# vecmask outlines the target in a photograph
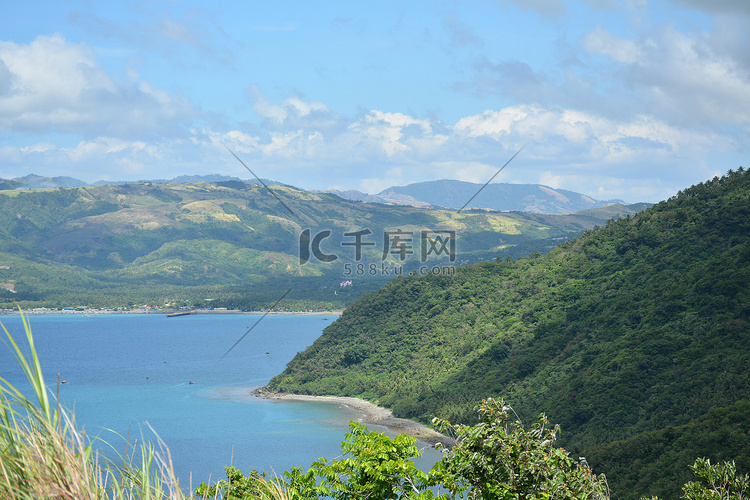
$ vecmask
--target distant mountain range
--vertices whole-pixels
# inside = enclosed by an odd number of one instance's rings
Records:
[[[112,184],[119,185],[135,183],[133,181],[114,181],[100,180],[93,183],[89,183],[72,177],[64,176],[47,177],[34,174],[30,174],[25,176],[11,179],[4,179],[0,178],[0,190],[34,189],[82,187]],[[215,174],[209,175],[184,175],[176,177],[172,179],[159,179],[140,181],[136,182],[147,182],[163,184],[170,183],[185,183],[235,181],[241,181],[241,178]],[[245,182],[257,182],[253,180]],[[263,182],[274,182],[265,180]]]
[[[298,308],[343,307],[358,295],[379,287],[394,276],[393,269],[403,264],[407,273],[420,268],[420,236],[425,230],[456,234],[456,256],[450,263],[458,265],[498,258],[518,258],[534,252],[544,252],[594,226],[645,209],[640,205],[615,205],[567,215],[469,210],[462,211],[351,201],[330,193],[315,193],[268,182],[277,198],[259,184],[224,177],[218,182],[182,182],[162,183],[154,181],[38,189],[19,189],[20,184],[50,187],[57,183],[73,184],[76,179],[31,176],[2,182],[0,193],[0,299],[31,304],[82,304],[121,305],[151,297],[162,298],[177,296],[192,302],[208,297],[229,306],[255,308],[276,300],[285,289],[294,288],[288,299],[297,301]],[[304,231],[317,238],[303,248],[341,256],[333,264],[318,256],[301,265]],[[405,234],[403,258],[388,251],[383,239],[397,233]],[[361,259],[351,252],[356,229],[362,237]],[[340,280],[354,275],[354,286],[339,291]],[[387,275],[381,267],[392,269]]]
[[[479,208],[503,211],[517,211],[537,213],[562,214],[618,203],[623,204],[623,200],[596,200],[584,194],[537,184],[514,184],[502,183],[485,185],[455,180],[437,180],[410,184],[405,186],[395,186],[382,191],[379,196],[389,200],[398,199],[402,204],[409,199],[417,200],[435,206],[457,209],[465,208]]]
[[[438,207],[452,209],[471,208],[551,214],[564,214],[614,204],[625,204],[621,199],[597,200],[581,193],[535,184],[491,184],[485,185],[455,180],[437,180],[390,187],[374,195],[355,190],[310,190],[314,193],[330,193],[347,200],[369,203],[389,203],[423,208]],[[80,187],[110,184],[122,185],[132,183],[124,181],[97,181],[90,184],[75,178],[65,176],[47,177],[31,174],[26,176],[12,179],[0,179],[0,190],[70,187]],[[242,181],[240,178],[216,174],[210,175],[184,175],[169,179],[157,179],[137,182],[166,183],[184,183]],[[283,184],[276,181],[262,179],[267,184]],[[245,182],[257,183],[254,179]]]

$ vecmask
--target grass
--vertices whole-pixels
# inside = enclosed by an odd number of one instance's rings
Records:
[[[53,500],[181,500],[185,498],[175,475],[168,450],[158,439],[159,450],[150,442],[127,444],[124,456],[115,452],[115,447],[101,440],[92,440],[76,427],[73,415],[61,407],[46,385],[35,347],[31,329],[27,319],[23,316],[23,324],[29,349],[28,356],[4,326],[0,323],[20,367],[30,384],[30,398],[0,376],[0,498],[14,500],[46,499]],[[94,442],[114,452],[114,459],[107,458],[93,447]]]

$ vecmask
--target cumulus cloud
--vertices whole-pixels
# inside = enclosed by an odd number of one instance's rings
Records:
[[[285,99],[281,104],[273,104],[257,85],[253,85],[248,90],[248,96],[254,111],[263,121],[264,127],[271,129],[295,129],[295,128],[324,130],[338,127],[343,124],[344,116],[330,111],[324,103],[317,101],[305,101],[301,98],[296,96]]]
[[[470,78],[454,85],[453,89],[481,96],[497,96],[506,102],[554,106],[582,111],[622,122],[634,121],[640,116],[647,116],[671,126],[734,136],[738,144],[750,140],[750,51],[746,50],[750,42],[750,16],[740,15],[750,11],[750,3],[745,0],[717,2],[697,0],[673,0],[680,5],[690,5],[712,14],[711,24],[706,26],[697,24],[688,29],[670,24],[651,24],[633,19],[631,29],[622,34],[609,27],[594,26],[576,44],[561,47],[560,63],[534,68],[528,62],[510,59],[495,61],[489,56],[478,58],[474,63]],[[610,2],[598,2],[603,9]],[[633,12],[643,12],[634,7]]]
[[[606,199],[623,198],[633,201],[656,201],[684,187],[682,179],[677,186],[661,179],[673,178],[702,180],[712,175],[701,161],[685,162],[686,158],[701,158],[707,150],[732,148],[726,137],[717,134],[677,126],[644,113],[617,120],[588,110],[544,104],[522,104],[503,107],[464,117],[449,125],[436,119],[417,118],[409,114],[372,110],[349,118],[331,111],[324,103],[295,96],[274,103],[254,87],[254,109],[263,121],[263,127],[251,126],[220,131],[206,126],[192,129],[188,135],[126,138],[106,131],[65,148],[43,141],[23,147],[0,149],[0,164],[7,169],[0,176],[8,177],[10,165],[22,176],[32,164],[40,175],[60,175],[61,169],[68,168],[90,182],[97,179],[122,180],[173,177],[177,175],[217,173],[246,177],[247,173],[222,146],[231,147],[259,176],[307,188],[328,188],[332,184],[374,193],[392,185],[445,178],[484,183],[523,145],[529,143],[522,153],[495,181],[551,184]],[[101,71],[90,78],[77,73],[55,95],[70,107],[78,102],[78,88],[90,82],[116,93],[118,86]],[[162,106],[169,108],[171,96],[152,89],[151,95],[160,96]]]
[[[446,136],[439,133],[435,133],[429,120],[420,120],[401,113],[386,113],[381,111],[373,110],[350,125],[347,130],[347,135],[353,139],[350,143],[379,157],[384,155],[388,158],[398,157],[415,159],[422,155],[439,149],[440,145],[447,140]]]
[[[247,177],[247,173],[222,146],[231,147],[259,176],[307,188],[327,188],[334,185],[376,192],[392,185],[446,178],[485,183],[524,143],[529,145],[495,181],[546,184],[582,192],[605,199],[622,198],[632,201],[656,201],[686,186],[684,179],[702,180],[716,174],[699,159],[709,150],[731,149],[731,142],[722,135],[679,127],[649,115],[637,115],[621,120],[579,109],[539,104],[523,104],[493,109],[459,119],[453,124],[375,109],[351,118],[333,113],[323,103],[291,97],[275,104],[264,97],[255,101],[256,111],[268,126],[220,131],[208,127],[194,128],[187,137],[125,138],[104,134],[64,147],[43,141],[23,147],[0,149],[0,165],[6,168],[0,175],[8,178],[11,166],[22,176],[32,164],[40,175],[58,175],[67,168],[89,181],[105,178],[112,180],[174,177],[178,175],[216,173]],[[329,126],[330,116],[337,126]]]
[[[106,133],[128,137],[169,134],[173,132],[179,121],[192,115],[194,111],[186,99],[157,88],[145,81],[116,81],[99,65],[91,49],[85,45],[73,43],[57,34],[48,36],[39,36],[29,44],[0,41],[0,131],[23,131],[35,133],[58,132],[80,134],[84,136]]]
[[[704,126],[708,124],[733,124],[750,125],[750,71],[738,61],[725,53],[718,53],[712,46],[709,38],[691,37],[670,27],[665,27],[652,33],[645,34],[637,40],[629,40],[612,35],[599,27],[586,38],[586,46],[591,52],[607,56],[625,66],[622,72],[624,84],[637,91],[638,99],[633,92],[627,103],[662,119],[688,126]]]
[[[664,180],[671,177],[704,179],[714,174],[699,160],[709,149],[731,149],[731,142],[720,135],[677,127],[648,115],[639,115],[626,120],[617,120],[586,111],[546,105],[516,105],[464,117],[451,126],[435,120],[419,119],[406,114],[373,110],[351,120],[348,126],[335,132],[306,129],[282,130],[260,133],[252,131],[210,132],[211,144],[227,144],[242,154],[243,158],[264,170],[263,176],[286,180],[304,187],[325,188],[315,183],[323,170],[336,185],[374,192],[390,185],[444,178],[484,182],[523,145],[529,143],[525,150],[496,181],[544,183],[610,198],[638,196],[632,192],[623,193],[625,179],[640,189],[644,196],[655,196],[672,187]]]

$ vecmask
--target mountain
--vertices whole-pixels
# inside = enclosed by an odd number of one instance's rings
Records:
[[[41,176],[34,174],[30,174],[25,176],[12,179],[4,179],[0,178],[0,190],[21,189],[44,189],[66,187],[79,187],[112,184],[122,185],[132,183],[128,181],[110,181],[100,180],[90,184],[77,178],[63,176],[49,177]],[[238,177],[233,177],[217,174],[211,174],[207,175],[182,175],[169,180],[163,179],[150,180],[141,182],[162,183],[160,184],[173,183],[204,182],[241,181]],[[267,180],[263,180],[269,185],[275,182]],[[254,180],[247,182],[257,182]]]
[[[404,186],[393,186],[381,192],[377,196],[390,200],[403,199],[423,202],[430,205],[456,209],[461,209],[468,200],[473,199],[467,206],[471,208],[485,208],[502,211],[517,211],[537,213],[562,214],[617,203],[624,203],[620,200],[598,201],[580,193],[533,184],[513,184],[501,183],[484,185],[454,180],[439,180],[411,184]]]
[[[692,479],[688,465],[702,455],[713,462],[736,459],[738,470],[750,471],[750,178],[750,171],[740,170],[690,188],[633,216],[629,215],[564,242],[545,255],[535,254],[518,260],[504,259],[462,267],[452,276],[403,276],[353,303],[306,351],[297,355],[267,387],[273,391],[361,397],[392,408],[396,415],[428,422],[434,416],[464,423],[475,422],[474,404],[487,397],[503,398],[527,424],[542,411],[562,428],[560,442],[576,456],[585,456],[595,472],[606,473],[614,498],[636,499],[642,496],[678,497],[681,485]]]
[[[161,183],[157,182],[0,191],[0,300],[30,305],[125,305],[129,303],[198,303],[255,309],[272,305],[288,289],[285,306],[299,309],[344,307],[362,294],[377,289],[399,272],[445,272],[445,268],[505,256],[519,257],[536,251],[546,252],[562,241],[607,220],[613,213],[575,214],[565,216],[473,211],[461,212],[348,201],[332,194],[310,192],[272,183],[269,189],[258,184],[229,179],[216,182]],[[433,251],[422,259],[420,245],[436,230],[444,243],[449,234],[455,243],[455,253]],[[611,207],[614,212],[628,211],[628,207]]]
[[[336,189],[330,189],[326,190],[312,190],[311,192],[317,193],[318,192],[334,194],[346,200],[370,203],[388,203],[388,200],[376,195],[372,195],[356,190],[347,190],[343,191]]]
[[[625,204],[620,200],[598,201],[584,195],[570,191],[555,189],[539,185],[503,184],[489,184],[469,203],[468,208],[488,208],[492,210],[555,214],[564,214],[612,204]],[[312,193],[330,193],[347,200],[371,203],[388,203],[426,208],[439,207],[459,209],[481,189],[483,185],[453,180],[439,180],[391,187],[376,195],[364,193],[357,190],[311,190]],[[0,179],[0,190],[93,186],[111,184],[123,185],[133,183],[128,181],[109,181],[101,180],[90,184],[71,177],[46,177],[30,174],[26,176],[12,179]],[[203,182],[210,183],[231,181],[257,183],[255,179],[244,181],[237,177],[214,174],[206,175],[184,175],[169,179],[154,179],[137,181],[141,183],[194,183]],[[267,179],[261,179],[267,185],[280,183]]]
[[[0,182],[8,182],[8,186],[2,186],[3,189],[38,189],[64,187],[76,187],[88,185],[83,181],[70,177],[63,176],[49,177],[39,176],[34,174],[30,174],[23,177],[16,178],[11,180],[0,179]],[[10,187],[11,183],[15,183],[15,187]]]

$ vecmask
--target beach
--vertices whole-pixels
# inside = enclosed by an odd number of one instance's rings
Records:
[[[395,417],[390,410],[361,399],[350,397],[328,396],[317,396],[281,393],[272,392],[260,387],[250,392],[253,397],[259,397],[267,399],[291,401],[311,401],[335,404],[351,408],[359,412],[362,416],[362,423],[383,426],[396,433],[408,435],[433,446],[439,443],[448,447],[455,445],[454,440],[418,422],[406,419]]]

